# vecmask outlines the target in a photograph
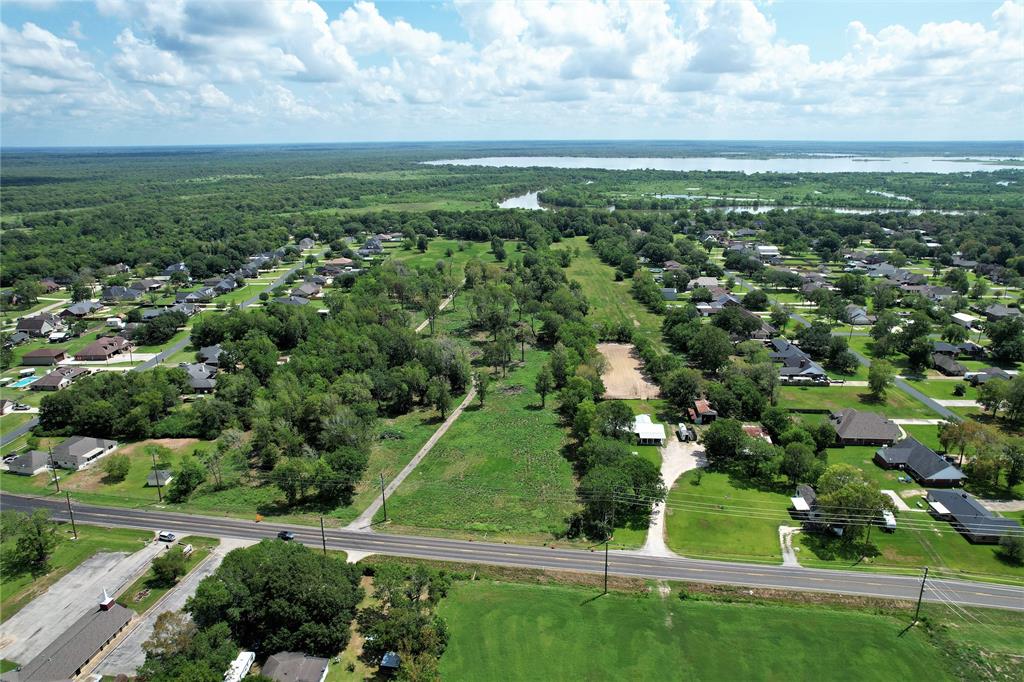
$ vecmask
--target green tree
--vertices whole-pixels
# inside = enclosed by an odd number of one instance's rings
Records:
[[[546,396],[554,390],[555,384],[554,378],[552,372],[546,364],[540,368],[537,374],[535,382],[535,390],[541,397],[541,407],[545,407]]]
[[[106,480],[113,483],[124,481],[130,471],[131,465],[131,460],[127,454],[115,454],[107,456],[102,462],[101,467],[105,475]]]
[[[429,401],[440,414],[442,419],[446,419],[452,405],[452,397],[449,386],[448,380],[438,377],[430,381],[427,396]]]
[[[961,325],[954,323],[952,323],[947,325],[943,328],[941,336],[942,340],[952,344],[960,344],[967,340],[968,334],[967,330]]]
[[[29,515],[17,515],[13,524],[15,539],[14,546],[5,558],[16,571],[26,571],[36,575],[44,573],[48,570],[50,556],[58,544],[56,524],[50,521],[48,513],[40,508]]]
[[[737,458],[747,439],[747,435],[743,432],[740,422],[732,419],[718,419],[712,423],[704,433],[703,438],[707,460],[710,468],[720,470],[728,469]]]
[[[1010,562],[1016,565],[1024,565],[1024,537],[1016,535],[1007,534],[1000,538],[999,546],[1000,548],[1000,554]]]
[[[587,399],[577,405],[575,414],[573,420],[572,432],[577,442],[582,443],[586,442],[590,438],[594,431],[597,415],[596,406],[592,400]]]
[[[807,483],[813,483],[819,462],[815,456],[813,449],[803,442],[792,442],[786,446],[779,470],[789,479],[792,484]]]
[[[489,391],[490,381],[490,375],[485,371],[479,371],[474,374],[474,382],[481,408],[485,403],[486,397]]]
[[[19,301],[19,305],[24,306],[31,305],[37,302],[42,292],[42,287],[37,281],[25,279],[14,283],[13,292]]]
[[[596,424],[602,435],[612,438],[627,439],[631,435],[634,416],[632,409],[625,402],[617,400],[606,400],[596,406]]]
[[[153,580],[155,585],[165,587],[173,586],[181,576],[187,572],[187,559],[180,546],[175,546],[152,561]]]
[[[889,362],[882,360],[877,360],[869,367],[868,380],[869,388],[873,396],[879,400],[884,400],[887,388],[891,385],[895,377],[895,371],[893,367]]]
[[[994,378],[982,384],[978,388],[978,401],[984,408],[992,413],[993,418],[997,417],[1000,408],[1009,396],[1010,382],[1002,379]]]
[[[849,543],[859,538],[872,520],[879,519],[883,510],[895,510],[892,501],[878,490],[877,485],[871,481],[856,467],[846,464],[835,464],[827,467],[819,478],[817,483],[819,507],[829,523],[843,528],[843,543]]]
[[[705,325],[694,335],[689,348],[689,355],[694,364],[701,369],[712,373],[716,372],[727,363],[732,352],[732,345],[726,332],[712,325]]]
[[[772,309],[769,318],[770,324],[779,330],[780,333],[784,333],[790,318],[790,310],[784,306],[777,304],[772,307]]]
[[[201,630],[225,622],[233,639],[242,646],[264,654],[282,651],[301,651],[317,656],[332,657],[347,645],[356,607],[364,596],[360,585],[361,569],[336,558],[324,556],[300,544],[264,540],[260,544],[230,552],[215,572],[200,583],[194,596],[184,606]]]
[[[692,406],[695,400],[700,397],[702,384],[700,373],[688,368],[680,368],[670,373],[663,381],[661,385],[665,396],[676,409],[683,411]]]
[[[197,488],[205,482],[207,475],[206,469],[196,457],[186,454],[181,459],[170,483],[168,489],[168,500],[178,503],[186,501]]]

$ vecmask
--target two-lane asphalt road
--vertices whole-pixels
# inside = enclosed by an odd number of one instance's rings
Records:
[[[905,600],[916,600],[920,588],[921,578],[869,572],[827,570],[647,556],[626,552],[610,552],[609,573],[620,576],[803,591],[815,591]],[[599,573],[604,570],[604,553],[599,551],[502,544],[427,537],[418,537],[334,529],[325,533],[327,548],[435,560],[581,572]],[[174,531],[212,536],[251,539],[274,538],[278,531],[286,529],[295,533],[297,542],[319,548],[322,541],[319,528],[183,514],[154,510],[121,509],[72,504],[76,522],[100,525]],[[965,581],[928,579],[941,593],[927,586],[923,597],[931,602],[946,599],[964,605],[1010,609],[1024,611],[1024,587]],[[1,494],[0,503],[4,509],[27,511],[37,508],[48,508],[55,518],[67,520],[68,514],[64,501],[52,498],[26,498]]]

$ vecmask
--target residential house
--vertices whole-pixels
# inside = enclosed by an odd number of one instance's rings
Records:
[[[1017,308],[1012,308],[999,303],[995,303],[985,308],[984,313],[988,321],[993,322],[1009,318],[1022,316],[1022,312]]]
[[[828,384],[830,380],[825,370],[808,356],[790,357],[783,360],[779,372],[780,380],[784,383],[809,383]]]
[[[1003,536],[1009,533],[1020,534],[1022,527],[1017,521],[997,515],[982,505],[976,498],[961,490],[927,490],[927,500],[932,514],[940,519],[949,521],[969,542],[983,544],[997,544]]]
[[[377,670],[386,675],[395,675],[401,666],[401,657],[399,653],[395,651],[387,651],[382,657]]]
[[[25,353],[22,357],[21,364],[27,366],[49,366],[56,365],[67,359],[66,350],[61,348],[39,348]]]
[[[716,411],[712,409],[709,403],[706,399],[702,398],[694,401],[694,407],[688,409],[688,414],[691,420],[696,424],[708,424],[714,421],[718,416]]]
[[[129,288],[146,293],[157,291],[164,286],[164,282],[154,279],[142,279],[129,285]]]
[[[198,393],[212,393],[216,385],[216,375],[218,370],[216,366],[203,362],[198,363],[183,363],[178,366],[187,372],[190,386],[193,392]]]
[[[117,285],[104,288],[101,293],[101,300],[108,302],[135,301],[139,300],[144,293],[140,290],[134,289],[124,286]]]
[[[716,287],[720,285],[719,279],[715,277],[705,276],[701,276],[689,281],[688,288],[690,290],[697,288],[707,288]]]
[[[43,292],[48,294],[56,292],[60,289],[60,285],[56,281],[51,278],[44,278],[39,281],[39,284]]]
[[[847,305],[844,309],[846,319],[851,325],[860,326],[873,324],[875,320],[875,316],[868,314],[865,307],[852,303]]]
[[[738,230],[733,235],[738,238],[743,238],[754,237],[759,233],[755,230],[747,228],[743,228]]]
[[[235,290],[237,284],[233,278],[228,277],[219,280],[211,287],[215,293],[215,295],[220,295],[228,293]]]
[[[299,296],[293,296],[278,297],[272,300],[276,303],[287,305],[296,305],[294,306],[306,305],[309,303],[309,299]]]
[[[169,265],[165,268],[162,273],[165,276],[169,277],[177,273],[182,273],[187,276],[190,275],[190,269],[182,262]]]
[[[950,316],[953,322],[970,330],[975,324],[979,322],[979,319],[965,313],[957,312]]]
[[[846,408],[833,413],[830,417],[830,421],[837,434],[837,445],[888,445],[894,443],[902,437],[902,433],[899,427],[892,421],[876,413],[860,411],[852,408]]]
[[[941,341],[937,341],[932,343],[932,352],[947,355],[954,358],[958,356],[960,351],[959,346]]]
[[[324,682],[327,675],[329,663],[328,659],[309,656],[303,653],[281,652],[270,656],[262,667],[262,675],[268,677],[276,682]]]
[[[200,361],[208,365],[219,366],[222,349],[218,343],[217,345],[203,347],[197,352],[197,356]]]
[[[335,257],[324,262],[324,265],[329,266],[335,266],[345,268],[343,267],[352,266],[354,262],[351,258],[343,257]]]
[[[816,492],[810,485],[802,484],[797,486],[794,496],[790,497],[791,503],[791,507],[794,518],[801,521],[809,527],[815,527],[819,525],[823,519],[823,515],[819,508]]]
[[[315,283],[307,281],[291,290],[291,295],[309,299],[317,297],[321,292],[321,287]]]
[[[29,317],[21,318],[16,325],[16,331],[25,333],[32,337],[46,337],[55,330],[64,328],[64,324],[62,320],[54,315],[47,313]]]
[[[49,457],[48,453],[37,450],[32,450],[16,457],[8,463],[8,472],[15,474],[29,476],[34,476],[45,471],[49,468]]]
[[[663,299],[669,301],[673,301],[677,300],[678,296],[678,292],[676,288],[672,287],[665,287],[660,289],[661,295]]]
[[[640,414],[635,416],[632,431],[636,436],[640,445],[663,445],[666,437],[666,433],[664,425],[652,422],[651,416],[647,414]]]
[[[130,343],[124,337],[118,336],[100,338],[86,346],[76,353],[74,357],[76,361],[107,361],[116,355],[126,352],[130,349]]]
[[[742,424],[741,427],[742,431],[750,438],[759,438],[771,444],[772,440],[770,436],[762,426],[758,424]]]
[[[117,441],[81,436],[75,436],[52,448],[53,461],[55,466],[74,471],[83,469],[89,466],[97,460],[113,452],[118,446]]]
[[[216,290],[211,287],[204,287],[190,292],[179,292],[175,299],[177,303],[186,303],[195,304],[208,302],[214,298],[217,294]]]
[[[71,305],[66,309],[60,313],[60,317],[67,317],[84,318],[100,310],[104,307],[101,303],[93,301],[80,301]]]
[[[104,601],[70,625],[36,656],[16,673],[18,682],[45,682],[78,678],[89,662],[125,629],[135,616],[135,612],[118,604],[104,594]]]
[[[299,248],[304,251],[311,249],[315,246],[315,241],[308,237],[306,237],[299,241],[298,244]]]
[[[742,307],[741,300],[731,294],[726,293],[719,296],[709,303],[700,303],[696,304],[698,311],[704,316],[710,316],[720,311],[727,306],[734,305]]]
[[[4,343],[5,347],[11,348],[15,347],[29,340],[30,338],[29,334],[23,331],[15,331],[14,333],[8,336]]]
[[[965,380],[969,381],[974,386],[981,385],[993,379],[1011,380],[1013,375],[1003,369],[995,367],[990,367],[977,372],[968,372],[964,374]]]
[[[931,355],[932,366],[943,374],[949,376],[963,376],[967,370],[951,356],[947,354],[934,351]]]
[[[754,249],[758,258],[765,262],[775,262],[781,260],[781,254],[778,246],[770,245],[756,245]]]
[[[32,391],[55,391],[64,389],[76,380],[91,373],[87,368],[72,366],[63,366],[55,369],[51,372],[29,385]]]
[[[664,270],[669,271],[674,271],[682,268],[682,264],[674,260],[667,260],[664,264]]]
[[[874,456],[875,463],[884,469],[898,469],[907,471],[920,485],[949,487],[961,485],[966,477],[961,470],[923,444],[910,436],[892,445],[878,449]]]
[[[956,255],[952,260],[951,264],[955,267],[963,268],[968,269],[972,269],[978,266],[978,261],[966,259],[959,255]]]
[[[977,359],[984,358],[987,352],[985,348],[975,342],[967,341],[958,345],[959,355],[965,356],[972,359]]]

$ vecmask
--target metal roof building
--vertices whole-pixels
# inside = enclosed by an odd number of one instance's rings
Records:
[[[66,630],[34,659],[19,671],[16,679],[20,682],[67,680],[79,675],[83,667],[133,619],[134,612],[116,603],[111,603],[106,607],[98,605]]]

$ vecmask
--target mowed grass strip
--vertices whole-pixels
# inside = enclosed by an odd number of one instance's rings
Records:
[[[680,600],[677,596],[611,594],[594,599],[598,591],[564,587],[479,582],[456,584],[437,610],[450,626],[450,643],[439,664],[442,678],[448,680],[840,680],[953,679],[940,652],[918,628],[897,637],[906,624],[892,617],[822,608],[749,605]]]
[[[528,351],[525,365],[494,381],[483,409],[476,400],[459,418],[386,503],[393,530],[432,530],[458,536],[480,536],[543,541],[566,528],[566,517],[576,509],[572,468],[561,452],[567,435],[553,409],[554,400],[549,394],[546,408],[540,409],[540,398],[533,390],[536,374],[546,359],[546,352]]]
[[[852,408],[863,411],[877,412],[889,418],[938,418],[939,415],[920,402],[895,387],[889,388],[883,401],[876,401],[867,387],[830,386],[822,387],[785,386],[780,389],[779,404],[791,410],[823,410],[835,411],[846,408]]]
[[[585,237],[573,237],[552,245],[551,249],[577,249],[579,253],[565,272],[569,279],[578,281],[582,287],[582,292],[589,305],[588,319],[596,323],[624,324],[633,327],[635,332],[661,346],[661,316],[651,313],[632,297],[629,282],[615,282],[615,269],[601,261]]]
[[[132,553],[142,548],[153,539],[153,533],[148,531],[99,527],[77,524],[78,540],[74,540],[70,524],[61,524],[58,530],[60,541],[51,556],[47,573],[35,577],[28,573],[12,574],[0,563],[0,622],[8,619],[58,580],[91,556],[99,552],[121,552]],[[13,537],[4,538],[0,548],[0,553],[5,555],[13,549],[15,541]]]

